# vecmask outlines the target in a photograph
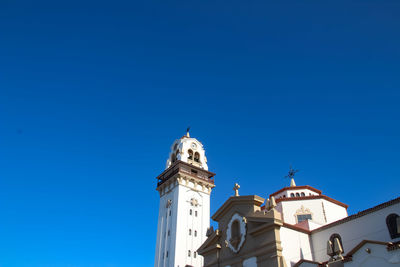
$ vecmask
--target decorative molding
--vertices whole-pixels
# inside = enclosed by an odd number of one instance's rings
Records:
[[[246,222],[245,218],[240,216],[239,214],[235,213],[232,217],[228,224],[226,232],[227,239],[226,241],[228,246],[234,253],[238,253],[240,250],[245,240],[246,236]],[[239,236],[237,237],[232,236],[232,225],[236,220],[239,224]]]

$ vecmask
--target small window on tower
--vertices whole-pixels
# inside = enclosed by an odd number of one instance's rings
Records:
[[[194,234],[195,238],[197,235],[197,231],[195,229]]]
[[[189,235],[191,235],[192,230],[190,228],[189,231]]]
[[[200,162],[200,155],[197,151],[194,155],[194,161],[196,162]]]
[[[192,215],[192,210],[191,208],[189,214]]]
[[[170,230],[168,230],[168,236],[170,236]]]
[[[194,258],[196,258],[197,254],[197,252],[194,252]]]
[[[171,216],[171,210],[169,210],[169,216]]]
[[[197,217],[197,211],[195,211],[195,217]]]
[[[188,251],[188,255],[190,258],[191,254],[191,251],[189,249]]]
[[[168,258],[168,250],[166,253],[166,257]]]
[[[190,148],[188,151],[188,158],[189,160],[193,160],[193,152]]]

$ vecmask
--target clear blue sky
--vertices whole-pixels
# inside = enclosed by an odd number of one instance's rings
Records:
[[[187,126],[192,125],[191,134],[205,145],[210,170],[216,172],[216,187],[212,194],[211,210],[212,214],[231,195],[234,182],[240,182],[242,195],[255,194],[264,197],[290,183],[283,178],[291,164],[300,171],[295,179],[298,185],[313,185],[327,195],[350,205],[349,213],[354,213],[399,196],[400,107],[400,3],[396,1],[195,1],[21,1],[1,0],[0,5],[0,266],[153,266],[159,198],[155,177],[163,170],[172,141],[183,135]]]

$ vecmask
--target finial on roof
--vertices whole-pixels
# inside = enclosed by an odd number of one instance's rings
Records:
[[[270,196],[272,197],[268,199],[267,198],[266,207],[268,211],[274,208],[275,206],[276,208],[276,201],[274,197],[275,196]]]
[[[235,192],[235,196],[239,196],[239,194],[238,190],[240,187],[241,186],[237,183],[236,182],[233,189]]]
[[[295,174],[300,170],[296,170],[292,168],[292,165],[290,165],[290,168],[287,176],[285,176],[285,178],[289,178],[291,179],[290,186],[292,187],[296,186],[294,179]]]
[[[187,137],[190,137],[189,130],[190,132],[190,127],[191,126],[187,127],[186,134]]]

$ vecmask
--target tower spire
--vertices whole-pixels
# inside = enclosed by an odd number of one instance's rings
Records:
[[[186,130],[186,136],[190,138],[190,136],[189,132],[191,127],[189,125]]]

